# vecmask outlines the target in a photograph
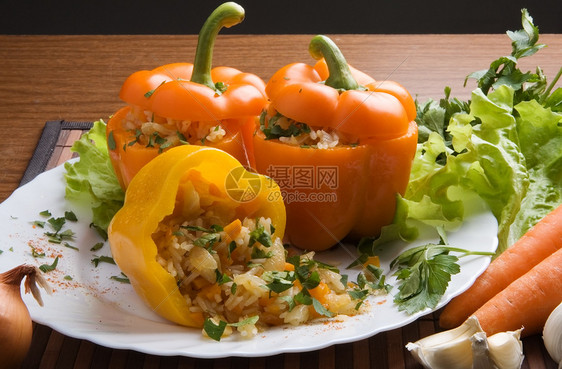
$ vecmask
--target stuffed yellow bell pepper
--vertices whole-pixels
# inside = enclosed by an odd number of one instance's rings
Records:
[[[230,155],[218,149],[191,145],[174,147],[159,155],[140,170],[128,187],[124,205],[111,221],[108,234],[113,257],[120,268],[128,277],[136,292],[158,315],[182,325],[202,327],[206,318],[211,317],[232,321],[245,311],[234,306],[229,310],[215,306],[225,294],[242,296],[249,282],[239,280],[237,293],[234,286],[235,274],[242,272],[243,266],[258,259],[263,259],[264,268],[283,270],[285,266],[285,256],[282,241],[285,225],[285,209],[276,184],[267,177],[245,171],[239,162]],[[269,253],[279,255],[276,259],[267,257]]]

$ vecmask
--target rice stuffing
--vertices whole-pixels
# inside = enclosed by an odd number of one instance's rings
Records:
[[[217,340],[237,332],[242,338],[251,338],[267,327],[285,324],[300,325],[317,318],[334,316],[339,314],[352,315],[360,313],[363,308],[363,301],[367,295],[382,292],[372,283],[352,283],[345,281],[334,267],[313,260],[314,253],[291,256],[279,237],[275,236],[275,230],[270,220],[265,218],[237,220],[229,224],[217,224],[217,217],[203,210],[200,216],[192,220],[184,220],[182,216],[172,215],[161,221],[153,237],[158,249],[157,262],[174,277],[191,311],[202,313],[206,320],[202,335],[209,336],[208,326],[222,328],[219,336],[211,337]],[[364,274],[365,281],[369,279],[368,272]]]
[[[137,143],[149,147],[158,147],[163,150],[164,149],[186,143],[194,144],[198,144],[206,142],[216,143],[221,141],[227,133],[218,121],[198,121],[180,120],[162,117],[150,111],[145,110],[137,106],[131,106],[131,109],[123,121],[123,128],[131,132],[131,143]]]
[[[278,113],[272,116],[268,116],[265,110],[260,117],[260,129],[265,135],[267,139],[276,139],[285,144],[295,146],[301,146],[322,149],[329,149],[344,145],[355,145],[357,140],[345,136],[333,129],[326,129],[319,127],[313,127],[286,117]]]

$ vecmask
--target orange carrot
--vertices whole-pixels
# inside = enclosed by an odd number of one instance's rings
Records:
[[[474,313],[478,319],[483,330],[489,335],[500,332],[517,330],[523,326],[522,336],[528,336],[542,332],[545,322],[550,314],[562,301],[562,249],[559,249],[496,295]]]
[[[536,265],[562,247],[562,204],[541,220],[513,245],[496,258],[468,290],[450,301],[440,315],[440,327],[450,329],[459,326],[472,314],[485,303],[515,280],[526,273]]]

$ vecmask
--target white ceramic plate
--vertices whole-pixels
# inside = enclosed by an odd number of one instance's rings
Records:
[[[181,355],[200,358],[217,358],[231,356],[252,357],[315,350],[335,344],[351,342],[367,338],[381,332],[401,327],[430,312],[427,310],[411,316],[398,311],[392,300],[392,295],[370,298],[368,312],[354,317],[336,318],[328,322],[316,322],[297,327],[285,326],[272,328],[247,341],[235,334],[218,342],[203,337],[200,330],[182,327],[163,320],[143,304],[130,286],[110,278],[121,275],[118,266],[101,262],[96,268],[91,261],[94,257],[110,256],[110,248],[106,243],[99,251],[91,251],[91,247],[102,240],[90,226],[91,214],[89,209],[66,201],[64,197],[64,168],[60,166],[38,176],[35,180],[15,191],[0,207],[0,271],[5,271],[23,263],[38,265],[51,264],[58,254],[60,260],[55,270],[45,274],[54,291],[52,295],[43,294],[45,304],[41,308],[30,295],[23,296],[33,320],[50,327],[63,334],[112,348],[133,350],[155,355]],[[494,251],[497,245],[497,222],[483,204],[476,204],[460,229],[448,235],[451,245],[471,250]],[[35,220],[47,220],[38,213],[47,209],[56,217],[62,217],[65,211],[72,210],[78,217],[78,223],[66,223],[64,229],[71,229],[76,233],[75,240],[69,243],[79,250],[48,242],[44,232],[48,230],[32,226]],[[447,292],[437,308],[441,307],[452,298],[467,289],[489,264],[490,258],[469,256],[460,259],[461,272],[453,276]],[[352,246],[348,246],[318,254],[317,259],[345,268],[356,256]],[[437,237],[430,235],[411,244],[399,243],[388,247],[381,256],[381,266],[387,271],[389,262],[404,249],[430,241],[437,241]],[[32,247],[39,253],[45,253],[45,258],[32,257]],[[355,280],[357,271],[341,271],[349,274],[349,280]],[[387,282],[395,284],[394,278],[388,278]]]

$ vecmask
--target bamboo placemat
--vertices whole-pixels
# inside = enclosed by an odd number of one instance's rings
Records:
[[[369,368],[394,369],[418,369],[422,367],[416,363],[404,345],[439,331],[437,320],[439,312],[427,315],[404,327],[381,333],[369,338],[352,343],[335,345],[324,349],[310,352],[283,354],[260,358],[245,358],[235,357],[211,360],[176,356],[158,356],[145,354],[130,350],[111,349],[83,340],[66,336],[46,326],[34,323],[34,330],[31,348],[23,364],[21,369],[82,368],[100,369],[105,368],[137,368],[228,369],[338,369],[342,368],[365,369]],[[47,122],[34,154],[22,179],[21,185],[31,181],[38,174],[61,164],[74,156],[70,149],[74,141],[92,126],[90,122],[75,122],[62,120]],[[557,369],[558,367],[547,353],[540,336],[531,336],[523,339],[525,358],[522,369]]]

